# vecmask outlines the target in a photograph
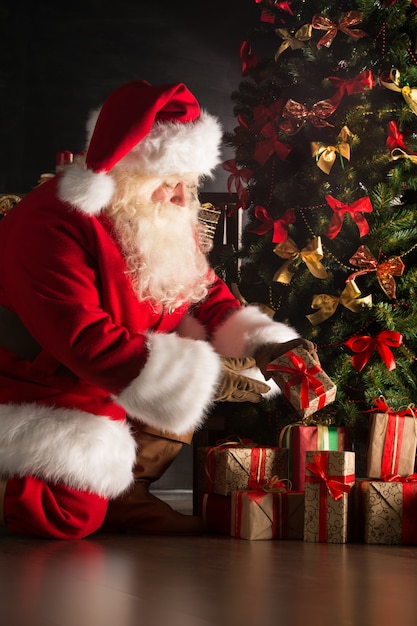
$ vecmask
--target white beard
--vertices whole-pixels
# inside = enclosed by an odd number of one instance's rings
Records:
[[[181,207],[170,203],[157,203],[149,201],[144,204],[136,203],[133,215],[132,204],[127,211],[119,208],[115,214],[111,216],[114,222],[116,234],[126,261],[130,278],[137,297],[141,300],[151,301],[154,307],[159,309],[162,305],[173,309],[185,303],[196,303],[201,301],[207,296],[208,288],[214,277],[207,260],[199,245],[198,236],[198,215],[196,206]]]

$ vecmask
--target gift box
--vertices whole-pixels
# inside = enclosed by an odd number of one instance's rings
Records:
[[[279,446],[283,448],[288,448],[289,456],[288,462],[289,466],[288,477],[291,481],[293,490],[300,491],[304,491],[305,479],[305,472],[306,452],[309,450],[319,450],[350,451],[351,447],[351,442],[350,429],[346,427],[327,426],[319,424],[310,426],[306,426],[299,423],[294,423],[286,426],[282,429],[279,438]]]
[[[388,481],[374,481],[368,480],[360,481],[357,486],[361,500],[361,505],[363,532],[362,540],[369,544],[383,544],[387,545],[402,544],[417,545],[417,473],[406,477],[394,476]]]
[[[297,347],[269,363],[267,368],[272,374],[273,379],[299,414],[304,418],[313,414],[335,400],[337,390],[336,386],[309,352],[301,347]]]
[[[417,442],[417,420],[411,408],[398,412],[391,410],[382,399],[378,405],[385,411],[371,413],[370,417],[368,439],[366,453],[366,463],[365,474],[367,478],[381,479],[388,474],[397,474],[406,477],[414,472]]]
[[[288,478],[288,450],[284,448],[258,446],[254,444],[247,444],[243,445],[226,443],[215,446],[197,448],[197,486],[199,491],[221,495],[230,495],[233,491],[262,488],[265,483],[274,476]]]
[[[278,539],[303,540],[304,508],[304,492],[283,491],[241,491],[233,492],[231,498],[232,505],[231,518],[231,536],[249,540],[259,540]]]
[[[199,492],[197,500],[198,513],[203,521],[205,531],[208,532],[230,535],[231,527],[231,496],[225,496],[212,493]]]
[[[306,451],[306,460],[305,505],[304,514],[304,541],[311,542],[346,543],[348,539],[348,521],[349,493],[355,482],[355,453],[347,451]]]

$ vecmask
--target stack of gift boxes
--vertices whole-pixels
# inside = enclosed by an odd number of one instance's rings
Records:
[[[344,543],[351,541],[386,544],[417,544],[417,476],[414,472],[417,440],[417,413],[410,407],[401,411],[392,411],[382,398],[376,400],[374,409],[370,412],[365,477],[359,479],[355,473],[355,454],[351,449],[350,428],[315,423],[315,413],[335,399],[336,387],[309,353],[299,347],[271,363],[274,379],[299,413],[301,421],[286,426],[281,432],[276,447],[267,447],[236,439],[219,441],[215,446],[198,448],[198,511],[205,521],[207,531],[226,534],[247,540],[287,539],[314,542]]]

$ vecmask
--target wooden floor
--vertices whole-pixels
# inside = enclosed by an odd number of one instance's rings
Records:
[[[417,626],[417,547],[372,546],[359,544],[334,545],[284,541],[246,541],[225,536],[177,537],[95,535],[87,540],[75,542],[42,541],[13,536],[4,531],[0,536],[0,625],[6,626],[312,626]],[[184,510],[186,503],[180,502],[178,508]]]

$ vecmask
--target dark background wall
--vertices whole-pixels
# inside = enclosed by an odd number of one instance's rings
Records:
[[[41,173],[55,170],[55,153],[65,149],[76,153],[84,148],[85,124],[90,110],[100,105],[111,90],[132,79],[144,79],[154,84],[184,82],[208,111],[218,116],[225,130],[231,130],[235,124],[231,95],[242,78],[238,47],[251,27],[260,19],[255,0],[209,0],[191,3],[179,0],[0,0],[1,63],[0,192],[24,192],[36,185]],[[227,173],[219,166],[214,181],[206,181],[203,191],[226,191]],[[231,158],[230,149],[224,149],[223,158]]]

